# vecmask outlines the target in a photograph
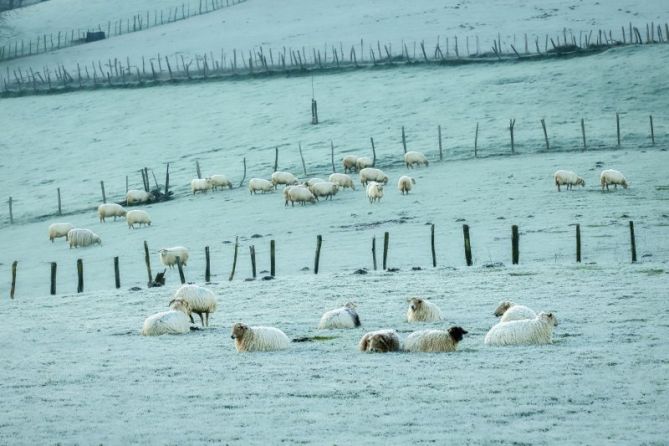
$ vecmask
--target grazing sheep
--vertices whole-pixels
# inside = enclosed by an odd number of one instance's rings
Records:
[[[342,163],[344,168],[344,172],[347,173],[350,171],[352,171],[356,170],[356,163],[358,159],[358,157],[354,155],[347,155],[342,159]]]
[[[383,196],[383,185],[380,184],[374,181],[370,181],[367,185],[366,190],[367,196],[371,204],[375,202],[375,201],[379,202]]]
[[[217,300],[215,295],[210,289],[193,284],[183,284],[175,293],[172,302],[179,299],[186,301],[190,305],[191,312],[199,315],[203,327],[208,326],[209,314],[215,312],[217,308]],[[194,324],[194,321],[191,314],[190,319]]]
[[[566,170],[559,170],[554,173],[554,181],[557,188],[560,192],[560,185],[567,185],[567,190],[571,190],[576,184],[576,186],[580,185],[584,187],[585,183],[584,179],[578,176],[575,172]]]
[[[401,176],[398,182],[398,189],[402,194],[403,195],[408,194],[411,189],[412,189],[412,185],[416,184],[416,180],[411,177],[407,176]]]
[[[358,346],[361,352],[377,352],[381,353],[399,351],[400,349],[400,340],[396,331],[389,329],[384,329],[366,333],[361,339]]]
[[[304,184],[306,187],[310,187],[315,184],[324,182],[326,181],[320,178],[310,178]]]
[[[134,225],[137,224],[141,227],[141,224],[151,226],[151,220],[149,215],[146,211],[142,210],[132,210],[127,212],[126,219],[129,228],[134,229]]]
[[[101,239],[99,236],[89,229],[74,228],[69,231],[67,235],[67,239],[69,243],[70,248],[77,247],[84,247],[89,246],[93,244],[97,244],[101,245]]]
[[[363,169],[366,168],[373,167],[374,163],[373,160],[367,157],[361,157],[356,159],[356,169],[358,172]]]
[[[134,190],[128,190],[126,197],[126,201],[127,205],[137,204],[140,203],[145,203],[154,200],[155,197],[151,193],[141,190]]]
[[[190,315],[191,311],[188,302],[178,299],[171,302],[169,311],[161,312],[148,317],[144,322],[141,334],[145,336],[157,336],[167,334],[184,334],[190,332]]]
[[[451,352],[456,350],[458,344],[468,332],[458,325],[445,330],[436,330],[434,329],[422,330],[411,333],[406,339],[404,343],[404,350],[410,352]]]
[[[360,326],[360,319],[355,309],[356,305],[351,302],[342,307],[328,311],[322,315],[318,329],[342,329],[355,328]]]
[[[259,178],[252,178],[249,182],[248,187],[251,194],[256,194],[257,191],[260,191],[261,193],[270,192],[274,189],[273,183],[267,180]]]
[[[284,197],[286,200],[285,206],[290,201],[293,207],[295,202],[299,202],[302,206],[308,202],[315,204],[316,202],[316,198],[310,190],[303,186],[288,186],[284,192]]]
[[[235,340],[235,346],[238,352],[267,351],[273,351],[286,349],[289,347],[290,341],[284,332],[274,327],[250,327],[241,323],[237,323],[233,325],[231,338]]]
[[[355,190],[353,179],[349,175],[345,174],[338,173],[334,173],[329,176],[329,181],[336,184],[341,188],[349,188]]]
[[[552,343],[552,334],[554,326],[558,326],[558,322],[553,313],[547,313],[541,312],[533,319],[517,320],[506,322],[501,322],[492,327],[486,335],[484,341],[486,345],[500,346],[507,345],[518,345],[547,344]]]
[[[178,246],[176,247],[168,248],[164,248],[160,250],[160,260],[163,265],[168,267],[173,268],[177,263],[176,257],[178,256],[180,260],[181,266],[186,266],[189,255],[188,249],[182,246]]]
[[[627,189],[628,183],[626,179],[621,172],[612,169],[608,169],[601,172],[600,177],[600,181],[602,192],[606,186],[607,192],[609,189],[609,185],[614,185],[617,190],[617,185],[623,186],[623,188]]]
[[[191,184],[191,190],[193,194],[198,192],[202,192],[206,193],[207,191],[211,190],[213,186],[211,181],[208,179],[201,179],[195,178],[197,179],[192,179]]]
[[[103,203],[98,206],[98,214],[100,222],[105,222],[105,217],[113,217],[115,222],[117,217],[126,217],[126,211],[121,205],[114,203]]]
[[[297,178],[292,173],[286,172],[278,171],[273,173],[271,177],[271,181],[275,189],[278,185],[282,184],[287,186],[290,185],[297,185],[299,182]]]
[[[442,319],[442,313],[438,306],[424,299],[415,297],[409,300],[409,307],[407,311],[407,322],[434,322]]]
[[[366,186],[369,181],[375,181],[380,183],[387,184],[388,180],[388,176],[383,173],[380,169],[372,168],[365,168],[359,171],[359,177],[362,185]]]
[[[48,228],[48,233],[50,241],[53,243],[55,238],[65,237],[66,241],[68,240],[68,232],[75,227],[68,223],[52,223]]]
[[[429,162],[423,153],[415,151],[409,151],[404,154],[404,160],[407,168],[412,168],[416,165],[423,165],[428,166]]]
[[[337,184],[327,181],[321,181],[323,182],[314,183],[308,188],[314,196],[318,199],[318,197],[325,197],[326,201],[329,197],[330,201],[334,195],[338,192],[339,188]]]
[[[213,190],[221,189],[225,187],[232,189],[233,188],[232,184],[228,178],[224,175],[216,174],[218,175],[213,175],[207,178]]]
[[[536,317],[536,313],[528,307],[522,305],[518,305],[510,301],[502,301],[496,309],[494,313],[495,316],[499,317],[501,316],[500,322],[506,322],[514,320],[533,319]]]

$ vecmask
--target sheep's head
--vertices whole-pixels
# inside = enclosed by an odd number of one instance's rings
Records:
[[[509,301],[501,301],[499,305],[494,312],[494,316],[498,317],[502,316],[510,307],[514,305],[513,302]]]
[[[353,309],[357,308],[357,305],[353,302],[347,302],[344,306],[347,308]]]
[[[367,347],[367,351],[372,352],[378,352],[383,353],[392,351],[396,350],[395,346],[395,342],[393,338],[390,334],[377,334],[370,337],[368,341]]]
[[[541,312],[537,317],[537,318],[546,322],[554,326],[558,326],[558,321],[554,314],[552,312],[546,313],[545,312]]]
[[[100,245],[102,244],[101,239],[98,235],[93,235],[92,238],[93,243]]]
[[[182,299],[174,299],[170,301],[169,307],[173,310],[181,311],[185,313],[186,315],[190,316],[191,314],[191,308],[190,304],[186,301]]]
[[[580,185],[584,187],[585,187],[585,182],[583,178],[577,176],[576,185]]]
[[[247,331],[251,328],[242,323],[237,323],[233,325],[231,337],[233,339],[242,339]]]
[[[414,311],[416,311],[421,308],[423,303],[423,299],[419,298],[412,298],[407,302],[409,302],[411,310]]]
[[[469,333],[461,327],[459,326],[449,327],[448,332],[449,334],[454,341],[459,342],[462,340],[464,335]]]
[[[416,184],[416,180],[413,178],[411,178],[412,185],[413,183],[415,185]]]
[[[623,178],[622,185],[624,189],[627,189],[628,188],[628,184],[626,180],[624,179]]]
[[[385,184],[387,184],[389,180],[388,176],[386,175],[383,176],[383,181],[381,181]]]

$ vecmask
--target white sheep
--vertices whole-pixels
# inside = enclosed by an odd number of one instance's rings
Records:
[[[352,171],[356,170],[356,164],[358,157],[354,155],[347,155],[342,159],[342,163],[344,168],[344,172],[347,173],[350,171]]]
[[[151,220],[149,215],[147,211],[141,210],[132,210],[127,212],[126,216],[126,220],[129,228],[134,229],[134,225],[136,224],[140,226],[143,225],[141,224],[151,226]]]
[[[126,201],[127,205],[135,204],[144,203],[154,200],[155,197],[150,193],[142,190],[138,190],[130,189],[126,194]]]
[[[231,338],[235,339],[235,346],[238,352],[269,351],[283,350],[289,347],[290,341],[284,332],[274,327],[250,327],[241,323],[237,323],[233,325]]]
[[[69,231],[67,235],[67,239],[69,243],[70,248],[82,246],[83,247],[89,246],[93,244],[97,244],[101,245],[101,238],[96,234],[92,231],[88,229],[74,228]]]
[[[252,178],[248,184],[248,188],[251,194],[256,194],[259,190],[261,193],[270,192],[274,189],[273,183],[267,180],[259,178]]]
[[[423,153],[416,151],[409,151],[404,154],[404,160],[407,168],[412,168],[416,165],[423,165],[428,166],[429,162]]]
[[[141,334],[145,336],[157,336],[167,334],[184,334],[190,332],[190,307],[187,301],[181,300],[175,300],[170,303],[170,310],[158,313],[148,317],[144,322]]]
[[[191,190],[193,194],[200,192],[206,193],[207,191],[211,190],[213,186],[211,181],[206,178],[202,179],[196,178],[197,179],[192,179],[191,184]]]
[[[372,168],[367,167],[359,171],[359,177],[362,185],[366,186],[369,181],[375,181],[380,183],[387,184],[388,180],[388,176],[383,173],[380,169]]]
[[[409,307],[407,311],[407,322],[434,322],[442,319],[442,314],[440,308],[435,304],[421,298],[414,297],[409,300]]]
[[[573,189],[573,186],[585,186],[585,182],[583,178],[579,177],[575,172],[567,170],[558,170],[553,174],[555,184],[557,187],[558,191],[560,191],[560,185],[566,185],[568,190]]]
[[[412,185],[416,184],[416,180],[409,176],[404,176],[400,177],[399,181],[398,182],[398,189],[402,194],[403,195],[408,194],[411,189],[412,189]]]
[[[210,183],[213,190],[217,190],[218,188],[222,188],[226,187],[232,189],[233,187],[231,182],[225,175],[217,174],[206,178]]]
[[[316,198],[310,190],[303,186],[288,186],[284,192],[284,197],[286,201],[285,205],[287,205],[290,200],[291,206],[294,206],[294,203],[297,202],[304,206],[308,202],[316,204]]]
[[[191,312],[199,315],[203,327],[208,326],[209,314],[215,312],[217,308],[217,300],[215,295],[210,289],[193,284],[184,284],[176,291],[173,297],[173,301],[180,299],[188,302]],[[190,318],[191,322],[194,322],[191,314]]]
[[[533,319],[536,317],[536,313],[528,307],[522,305],[518,305],[510,301],[502,301],[496,309],[494,313],[495,316],[499,317],[501,316],[500,322],[506,322],[514,320]]]
[[[273,184],[275,189],[279,184],[286,185],[297,185],[299,182],[297,178],[292,173],[280,171],[277,171],[272,174],[271,179],[272,184]]]
[[[607,192],[609,189],[609,185],[614,185],[617,190],[617,185],[623,186],[626,190],[629,184],[626,179],[621,172],[612,169],[608,169],[601,172],[600,177],[600,181],[602,192],[606,186]]]
[[[349,175],[345,174],[338,173],[334,173],[329,176],[328,180],[333,183],[337,184],[341,188],[349,188],[355,190],[353,179]]]
[[[50,241],[53,243],[55,238],[65,237],[66,241],[68,240],[68,232],[75,227],[69,223],[52,223],[48,228],[48,233]]]
[[[189,255],[188,249],[182,246],[178,246],[176,247],[168,248],[164,248],[159,251],[160,255],[160,260],[163,265],[168,267],[173,268],[177,263],[176,257],[178,256],[182,266],[186,266]]]
[[[98,206],[98,214],[100,222],[105,222],[105,217],[113,217],[115,222],[117,217],[126,217],[126,210],[120,205],[116,203],[103,203]]]
[[[359,342],[358,347],[361,352],[377,352],[382,353],[399,351],[401,346],[399,336],[395,330],[387,329],[384,329],[366,333]]]
[[[383,185],[374,181],[369,181],[366,188],[366,193],[370,203],[374,203],[375,201],[379,202],[383,196]]]
[[[310,187],[315,184],[325,182],[325,180],[320,178],[311,178],[304,182],[304,184],[306,187]]]
[[[321,182],[315,183],[308,187],[308,188],[316,198],[321,197],[325,197],[326,201],[329,197],[330,201],[334,195],[336,195],[339,189],[338,185],[329,181],[323,181]]]
[[[374,164],[373,160],[367,157],[358,157],[356,161],[356,169],[358,172],[363,169],[366,168],[372,167]]]
[[[322,315],[318,329],[345,329],[360,327],[360,321],[359,316],[355,310],[356,306],[353,302],[348,302],[342,307],[328,311]]]
[[[468,332],[460,326],[451,327],[447,330],[442,330],[430,329],[417,331],[408,335],[404,343],[403,350],[410,352],[451,352],[456,350],[458,344]]]
[[[517,345],[548,344],[552,343],[552,336],[553,328],[559,324],[553,313],[547,313],[541,312],[533,319],[516,320],[507,322],[501,322],[492,327],[486,335],[484,341],[486,345],[500,346],[507,345]]]

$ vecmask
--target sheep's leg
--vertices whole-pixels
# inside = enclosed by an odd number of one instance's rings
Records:
[[[201,324],[204,328],[205,324],[203,316],[203,313],[201,312],[196,313],[198,314],[201,320]]]
[[[209,312],[205,312],[205,326],[209,327],[208,326]]]
[[[193,325],[194,324],[194,320],[192,316],[192,314],[189,315],[190,321]]]

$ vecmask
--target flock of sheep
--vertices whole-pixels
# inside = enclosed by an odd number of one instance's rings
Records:
[[[495,346],[551,344],[553,328],[559,324],[553,313],[536,313],[529,308],[509,301],[502,301],[493,314],[501,320],[489,330],[484,339],[486,345]],[[217,310],[217,298],[210,289],[193,284],[185,284],[177,290],[169,304],[170,309],[150,316],[144,322],[141,334],[147,336],[155,336],[167,334],[185,334],[197,328],[190,325],[194,323],[192,313],[199,314],[202,327],[208,327],[210,314]],[[358,344],[358,349],[363,352],[451,352],[456,350],[459,343],[468,332],[460,326],[452,326],[446,330],[440,329],[429,329],[414,331],[402,342],[397,331],[392,329],[383,329],[364,333]],[[231,337],[234,341],[237,352],[277,351],[289,348],[291,341],[283,331],[275,327],[251,326],[236,322],[232,327]],[[322,315],[318,329],[354,329],[361,326],[360,318],[356,310],[356,305],[350,302],[342,307],[328,311]],[[405,319],[410,323],[431,323],[443,321],[442,313],[437,305],[425,299],[415,297],[410,299]]]

